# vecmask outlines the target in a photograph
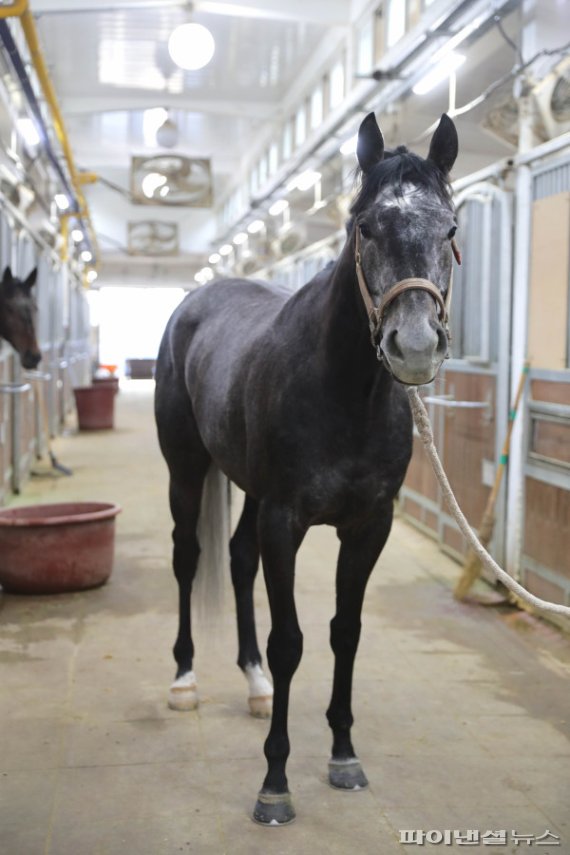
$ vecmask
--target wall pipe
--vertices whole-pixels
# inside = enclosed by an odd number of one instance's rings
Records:
[[[469,0],[456,8],[449,7],[443,15],[436,14],[435,5],[431,9],[428,31],[423,38],[417,40],[388,68],[384,67],[388,60],[385,55],[375,69],[382,71],[388,71],[393,78],[381,92],[377,94],[378,82],[371,75],[369,79],[360,81],[347,96],[342,106],[324,120],[315,132],[315,137],[306,141],[297,152],[262,189],[262,193],[251,198],[246,209],[231,227],[224,228],[215,242],[237,229],[256,211],[263,207],[303,166],[317,159],[321,164],[331,158],[332,154],[325,155],[323,149],[329,140],[345,128],[351,117],[363,112],[377,111],[405,96],[411,88],[413,75],[418,72],[420,62],[424,65],[439,48],[435,45],[428,46],[435,36],[447,33],[451,22],[456,22],[458,26],[455,36],[462,32],[483,10],[486,17],[480,28],[500,13],[504,14],[515,7],[516,0],[495,0],[492,9],[486,1]],[[456,46],[472,37],[470,31]],[[235,186],[230,189],[226,198],[235,190]],[[405,78],[401,77],[404,71],[409,75]]]
[[[95,257],[99,257],[99,249],[86,201],[81,188],[82,183],[76,167],[54,88],[50,79],[40,46],[34,21],[29,8],[29,0],[16,0],[12,5],[0,7],[0,22],[8,26],[1,20],[10,17],[19,17],[32,62],[43,93],[49,107],[56,134],[65,158],[78,206],[78,215],[86,221]]]
[[[79,210],[79,206],[68,180],[57,158],[54,153],[50,143],[47,129],[38,103],[29,78],[6,20],[0,20],[0,39],[3,43],[20,82],[23,91],[28,101],[30,108],[42,137],[42,143],[47,156],[58,176],[72,204]]]

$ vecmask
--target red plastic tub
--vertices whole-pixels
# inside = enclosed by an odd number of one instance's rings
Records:
[[[79,430],[97,430],[114,428],[114,402],[116,391],[113,385],[101,383],[97,385],[75,388],[74,393],[78,417]]]
[[[28,506],[0,510],[0,584],[8,593],[49,594],[76,591],[98,586],[107,581],[112,570],[114,550],[115,518],[121,509],[117,504],[94,502],[77,502]]]

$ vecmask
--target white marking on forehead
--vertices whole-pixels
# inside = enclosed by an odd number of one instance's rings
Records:
[[[375,202],[385,208],[404,208],[413,206],[420,199],[426,195],[425,188],[416,186],[410,182],[404,182],[399,190],[396,194],[393,189],[384,188],[377,196]]]

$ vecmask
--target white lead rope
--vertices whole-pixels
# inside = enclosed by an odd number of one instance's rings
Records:
[[[443,495],[461,531],[474,551],[480,559],[510,591],[527,603],[541,610],[570,617],[570,607],[550,602],[537,597],[529,592],[500,567],[478,540],[461,510],[454,495],[436,450],[432,430],[427,411],[420,397],[416,387],[409,386],[407,390],[414,420],[425,448],[430,459],[434,471],[443,491]]]

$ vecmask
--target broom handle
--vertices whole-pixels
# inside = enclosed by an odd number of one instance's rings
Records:
[[[492,489],[488,499],[485,512],[485,516],[492,512],[498,496],[504,470],[508,461],[511,437],[515,419],[523,392],[526,380],[530,367],[530,363],[525,360],[521,373],[514,401],[510,410],[509,415],[507,431],[503,446]]]

